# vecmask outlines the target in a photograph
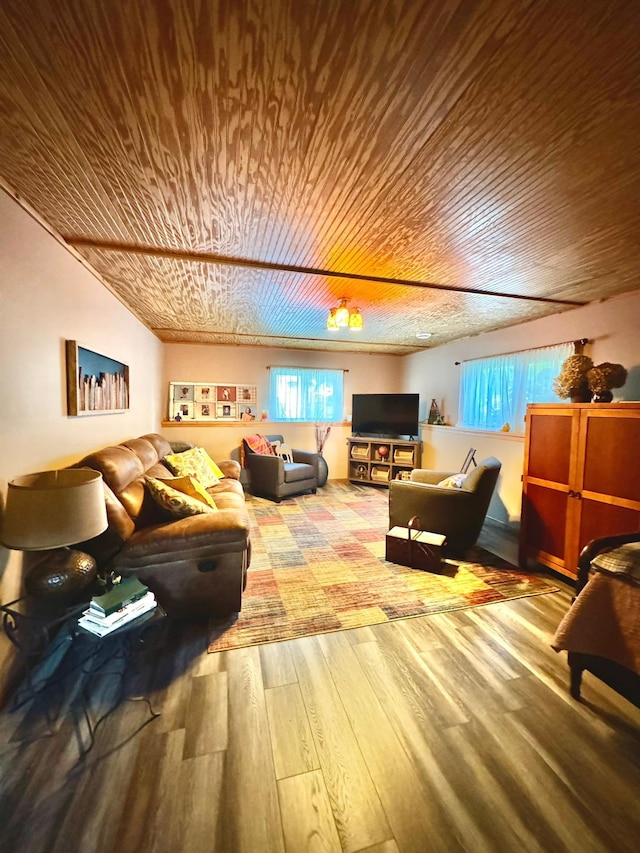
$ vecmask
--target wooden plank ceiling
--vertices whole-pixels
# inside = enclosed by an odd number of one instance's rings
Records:
[[[404,354],[637,289],[640,224],[640,3],[623,0],[325,0],[316,3],[297,0],[3,0],[0,9],[0,176],[5,186],[32,208],[82,256],[123,303],[164,341],[196,341]],[[327,332],[326,313],[343,295],[364,314],[362,332]],[[431,331],[428,342],[414,335]]]

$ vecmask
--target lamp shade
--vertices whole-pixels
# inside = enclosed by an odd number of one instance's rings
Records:
[[[347,300],[342,297],[340,306],[336,310],[335,317],[336,323],[338,327],[349,327],[349,310],[347,306]]]
[[[4,546],[11,549],[29,551],[53,549],[78,543],[95,537],[107,528],[106,506],[101,473],[83,468],[72,468],[24,475],[9,482],[1,539]]]
[[[362,330],[363,326],[363,319],[361,314],[358,308],[354,308],[351,312],[349,318],[349,329],[356,331]]]

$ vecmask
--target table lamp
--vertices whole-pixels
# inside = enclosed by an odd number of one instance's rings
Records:
[[[6,547],[14,550],[33,551],[66,548],[48,555],[31,569],[24,580],[28,592],[40,598],[69,598],[75,596],[95,579],[97,572],[96,561],[92,556],[66,547],[90,539],[102,533],[107,527],[106,506],[101,473],[85,468],[69,468],[20,476],[9,483],[0,542]]]

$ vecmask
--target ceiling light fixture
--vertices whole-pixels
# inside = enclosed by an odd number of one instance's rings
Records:
[[[347,306],[347,298],[340,297],[340,306],[330,309],[327,321],[327,329],[331,331],[336,331],[341,328],[347,328],[354,331],[362,330],[363,326],[363,318],[359,308],[354,308],[350,310]]]
[[[421,339],[429,339],[432,335],[432,333],[428,332],[422,332],[420,333],[416,333],[416,338]]]

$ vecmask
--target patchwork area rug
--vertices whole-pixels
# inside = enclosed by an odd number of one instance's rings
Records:
[[[252,560],[240,615],[212,622],[209,652],[242,647],[363,626],[557,591],[544,580],[523,572],[481,548],[473,548],[466,561],[446,560],[442,575],[408,569],[385,561],[385,536],[388,526],[388,491],[354,486],[346,484],[329,484],[316,495],[305,495],[284,500],[280,504],[247,495],[247,504],[252,520]]]

